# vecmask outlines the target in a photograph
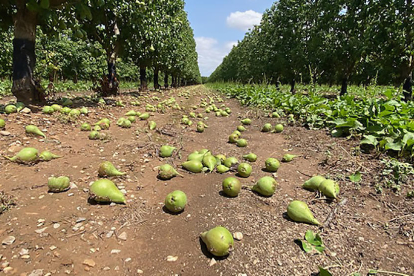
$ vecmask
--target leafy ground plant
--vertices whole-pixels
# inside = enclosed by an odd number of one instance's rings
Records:
[[[297,242],[301,244],[303,250],[307,253],[309,253],[315,251],[319,253],[322,253],[325,249],[322,239],[319,234],[315,233],[311,230],[307,230],[305,234],[305,239],[303,240],[299,240],[298,238]]]

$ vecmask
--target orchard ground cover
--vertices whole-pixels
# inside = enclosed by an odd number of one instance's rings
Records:
[[[1,155],[12,156],[25,146],[51,151],[62,158],[30,165],[12,163],[4,158],[0,159],[2,199],[12,195],[14,205],[7,201],[10,208],[0,216],[0,241],[12,236],[16,239],[10,244],[2,246],[2,264],[7,263],[7,273],[26,275],[37,269],[43,270],[43,274],[120,275],[254,275],[315,275],[321,265],[336,275],[366,274],[372,269],[410,275],[414,274],[412,257],[414,232],[414,201],[404,195],[413,188],[410,165],[389,159],[375,152],[363,155],[358,149],[360,140],[330,137],[326,130],[306,129],[293,122],[289,116],[270,118],[268,113],[259,108],[241,106],[238,101],[202,85],[158,92],[135,93],[125,92],[118,96],[107,98],[105,105],[93,103],[88,96],[74,93],[74,107],[88,106],[89,113],[73,120],[61,114],[45,115],[35,108],[29,114],[17,113],[0,116],[6,120],[6,128],[0,137]],[[264,198],[244,188],[236,199],[221,195],[221,183],[225,177],[234,176],[236,172],[191,174],[180,168],[189,153],[203,148],[242,160],[242,156],[253,151],[259,158],[252,164],[253,172],[249,178],[239,178],[244,186],[251,186],[262,176],[273,176],[279,185],[273,197]],[[126,176],[111,179],[126,193],[127,205],[91,204],[88,200],[89,185],[98,178],[97,168],[104,161],[110,161],[121,171],[126,172]],[[198,235],[218,225],[226,226],[232,233],[241,232],[244,238],[236,242],[232,253],[226,258],[217,258],[215,264]],[[163,99],[174,98],[182,110],[166,108],[165,112],[151,112],[150,120],[157,122],[156,130],[148,131],[148,121],[137,121],[129,128],[120,128],[114,123],[130,110],[144,112],[146,104],[156,105]],[[318,194],[301,189],[302,183],[315,174],[321,174],[338,182],[341,188],[340,198],[332,203]],[[305,201],[317,219],[322,223],[321,227],[292,222],[285,215],[287,205],[294,199]],[[174,216],[163,209],[165,195],[177,189],[186,192],[188,203],[184,211]],[[94,123],[106,116],[112,123],[104,140],[88,140],[88,133],[80,130],[82,122]],[[305,253],[295,240],[303,240],[307,229],[319,234],[326,248],[323,253]],[[47,193],[47,179],[52,176],[70,176],[72,187],[67,193]],[[249,142],[245,149],[228,143],[228,137],[244,118],[249,118],[253,121],[240,136]],[[291,163],[282,163],[276,174],[263,171],[265,160],[270,157],[280,159],[287,153],[298,155]],[[224,104],[233,112],[227,117],[216,117],[214,112],[207,113],[199,105],[202,99],[210,102],[210,96],[217,106]],[[184,176],[165,181],[157,179],[157,167],[166,163],[173,165]],[[185,126],[180,123],[182,116],[200,112],[207,127],[203,133],[196,133],[196,124]],[[23,126],[34,123],[46,134],[47,139],[26,136]],[[394,181],[397,176],[400,181],[400,192],[384,188],[382,194],[376,192],[376,184]],[[165,159],[158,157],[159,148],[167,143],[178,148],[172,157]],[[266,123],[286,125],[282,133],[262,133],[261,128]],[[2,105],[11,100],[7,97],[2,99]],[[140,106],[130,104],[139,101]],[[115,105],[121,101],[125,106]]]

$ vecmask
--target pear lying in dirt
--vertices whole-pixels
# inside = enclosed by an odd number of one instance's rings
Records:
[[[329,179],[321,182],[318,188],[320,192],[329,198],[337,198],[338,195],[340,191],[340,187],[339,186],[335,181]]]
[[[62,192],[68,190],[70,185],[70,181],[69,177],[63,176],[59,176],[61,177],[50,177],[48,180],[48,184],[49,192]]]
[[[252,168],[250,164],[245,163],[241,163],[238,165],[237,172],[238,170],[238,175],[245,178],[249,177],[252,171]]]
[[[159,167],[158,178],[164,180],[168,180],[178,175],[182,176],[169,164],[165,164]]]
[[[232,234],[224,227],[219,226],[200,234],[201,239],[205,243],[207,248],[209,252],[215,256],[221,257],[228,255],[232,251],[234,246],[234,242]]]
[[[33,125],[29,125],[25,127],[25,129],[26,133],[31,134],[37,135],[46,138],[46,136],[37,126]]]
[[[248,161],[251,162],[255,162],[257,159],[257,155],[253,153],[250,153],[246,155],[243,155],[243,158]]]
[[[0,118],[0,129],[4,129],[6,124],[5,125],[5,120]]]
[[[227,158],[223,161],[223,165],[224,165],[229,168],[230,168],[238,163],[238,162],[237,158],[233,157],[229,157]]]
[[[91,131],[91,125],[87,123],[83,123],[80,128],[81,128],[81,131]]]
[[[269,158],[265,161],[265,165],[266,171],[271,172],[277,172],[277,171],[280,166],[280,162],[275,158]]]
[[[191,172],[196,173],[201,173],[203,169],[203,165],[200,161],[196,160],[190,160],[192,161],[187,161],[183,163],[182,162],[182,167]]]
[[[150,130],[154,130],[156,127],[156,122],[154,121],[150,121],[148,124]]]
[[[285,154],[282,159],[282,162],[288,162],[292,161],[296,156],[297,158],[297,155],[289,154]]]
[[[302,186],[303,188],[308,190],[313,191],[319,190],[319,187],[322,182],[326,180],[325,177],[324,177],[320,175],[316,175],[318,176],[314,176],[305,182]]]
[[[49,151],[44,151],[40,153],[39,158],[42,161],[51,161],[53,159],[61,158],[61,156],[56,155],[52,153]]]
[[[205,154],[202,161],[202,164],[208,168],[211,173],[214,169],[217,163],[217,161],[215,157],[213,155],[209,154]]]
[[[39,154],[37,149],[30,147],[26,147],[21,150],[13,157],[5,157],[11,161],[21,163],[27,163],[37,161],[39,157]]]
[[[123,194],[111,180],[107,179],[101,179],[96,181],[90,186],[90,199],[94,200],[97,202],[106,202],[123,203],[127,203]]]
[[[162,157],[171,157],[173,153],[173,151],[177,148],[175,147],[170,146],[166,145],[163,145],[160,149],[159,156]]]
[[[247,147],[247,141],[244,139],[238,139],[237,142],[237,146],[240,147]]]
[[[125,173],[118,171],[112,163],[108,161],[104,161],[106,162],[101,163],[98,170],[98,175],[101,177],[107,177],[120,176],[125,175]]]
[[[262,130],[260,131],[265,132],[270,132],[272,128],[272,125],[270,123],[266,123],[262,128]]]
[[[185,193],[179,190],[177,190],[168,194],[165,199],[165,206],[170,212],[177,213],[183,211],[187,203],[187,197]]]
[[[275,132],[277,133],[281,133],[284,129],[283,125],[281,124],[277,124],[275,127]]]
[[[233,177],[229,177],[225,179],[224,179],[222,183],[222,188],[224,193],[229,196],[232,197],[237,197],[241,189],[241,184],[239,180],[237,178]]]
[[[223,165],[218,165],[216,168],[217,172],[221,174],[228,172],[230,169],[227,167]]]
[[[296,200],[294,200],[288,205],[287,209],[287,213],[290,219],[291,219],[296,222],[302,222],[310,224],[319,225],[321,224],[314,218],[314,217],[308,206],[305,202]]]
[[[242,120],[241,119],[241,123],[244,125],[250,125],[252,121],[250,121],[252,120],[247,118]]]
[[[274,194],[277,184],[276,180],[273,177],[267,176],[260,178],[258,182],[253,186],[251,190],[256,192],[263,196],[268,197],[272,196]]]

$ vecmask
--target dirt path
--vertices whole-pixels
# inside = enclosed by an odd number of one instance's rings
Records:
[[[333,275],[346,275],[360,271],[364,276],[369,269],[379,269],[414,275],[414,244],[413,201],[390,195],[379,197],[374,194],[371,186],[378,171],[378,161],[368,156],[353,156],[350,151],[357,143],[327,137],[323,131],[314,131],[288,126],[282,134],[261,133],[260,129],[265,122],[276,124],[284,119],[269,119],[261,112],[242,107],[234,100],[225,99],[224,104],[233,110],[229,117],[218,117],[199,108],[194,111],[210,118],[205,122],[209,127],[202,133],[196,133],[194,124],[187,128],[180,124],[181,116],[193,111],[192,107],[214,93],[201,85],[161,93],[153,92],[138,97],[142,105],[138,107],[127,104],[132,100],[138,100],[130,93],[119,97],[127,107],[109,107],[89,106],[90,114],[70,123],[60,115],[26,114],[12,114],[6,116],[8,136],[0,136],[0,154],[11,156],[25,145],[49,151],[64,157],[30,166],[12,163],[4,159],[0,160],[0,190],[15,197],[16,206],[0,216],[0,242],[13,235],[16,241],[0,249],[0,272],[15,275],[262,275],[310,275],[318,271],[318,266],[329,267]],[[236,199],[220,196],[221,181],[235,173],[220,174],[212,173],[191,174],[179,169],[183,176],[167,181],[158,180],[156,167],[165,163],[174,164],[178,169],[189,153],[205,148],[215,153],[242,159],[243,154],[254,152],[258,157],[250,177],[241,180],[244,185],[253,185],[259,178],[270,174],[262,170],[265,160],[271,156],[280,159],[287,151],[301,156],[292,162],[282,164],[276,176],[279,185],[274,197],[264,198],[244,189]],[[97,168],[103,160],[110,161],[128,176],[113,179],[120,189],[126,190],[127,205],[96,205],[88,203],[88,190],[90,183],[98,179]],[[203,246],[198,234],[219,225],[225,226],[232,232],[242,232],[245,238],[235,242],[235,249],[228,258],[212,261],[212,256],[203,253]],[[131,129],[122,129],[114,123],[130,109],[143,112],[147,103],[154,104],[173,96],[184,110],[169,110],[164,114],[154,113],[150,119],[156,121],[158,131],[148,131],[147,121],[136,121]],[[339,208],[337,202],[330,203],[301,188],[301,184],[312,174],[329,174],[341,184],[341,200],[346,199],[346,204]],[[322,228],[293,222],[285,218],[286,207],[293,198],[306,201],[318,220],[323,221],[335,212],[329,224]],[[305,254],[293,240],[302,239],[308,229],[320,233],[327,248],[324,254]],[[80,131],[79,127],[82,122],[94,123],[105,116],[112,121],[111,129],[104,131],[110,138],[104,141],[92,141],[87,138],[88,133]],[[183,213],[172,215],[163,211],[164,198],[168,193],[178,189],[184,191],[188,198],[188,205]],[[66,193],[47,193],[47,179],[51,176],[68,175],[75,186]],[[227,142],[229,136],[246,116],[254,121],[242,135],[248,142],[247,148],[239,148]],[[34,124],[47,131],[48,140],[25,136],[23,125]],[[363,182],[359,188],[345,177],[362,164],[366,170]],[[173,157],[165,159],[158,158],[157,151],[164,144],[175,145],[180,150]],[[168,256],[179,257],[174,261],[167,261]]]

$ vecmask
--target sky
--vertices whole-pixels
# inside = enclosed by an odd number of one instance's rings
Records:
[[[223,59],[230,51],[232,47],[242,40],[248,29],[260,23],[261,17],[264,11],[272,6],[274,0],[186,0],[185,10],[187,11],[190,24],[194,31],[194,35],[197,46],[198,59],[200,70],[202,76],[209,76],[221,63]]]

